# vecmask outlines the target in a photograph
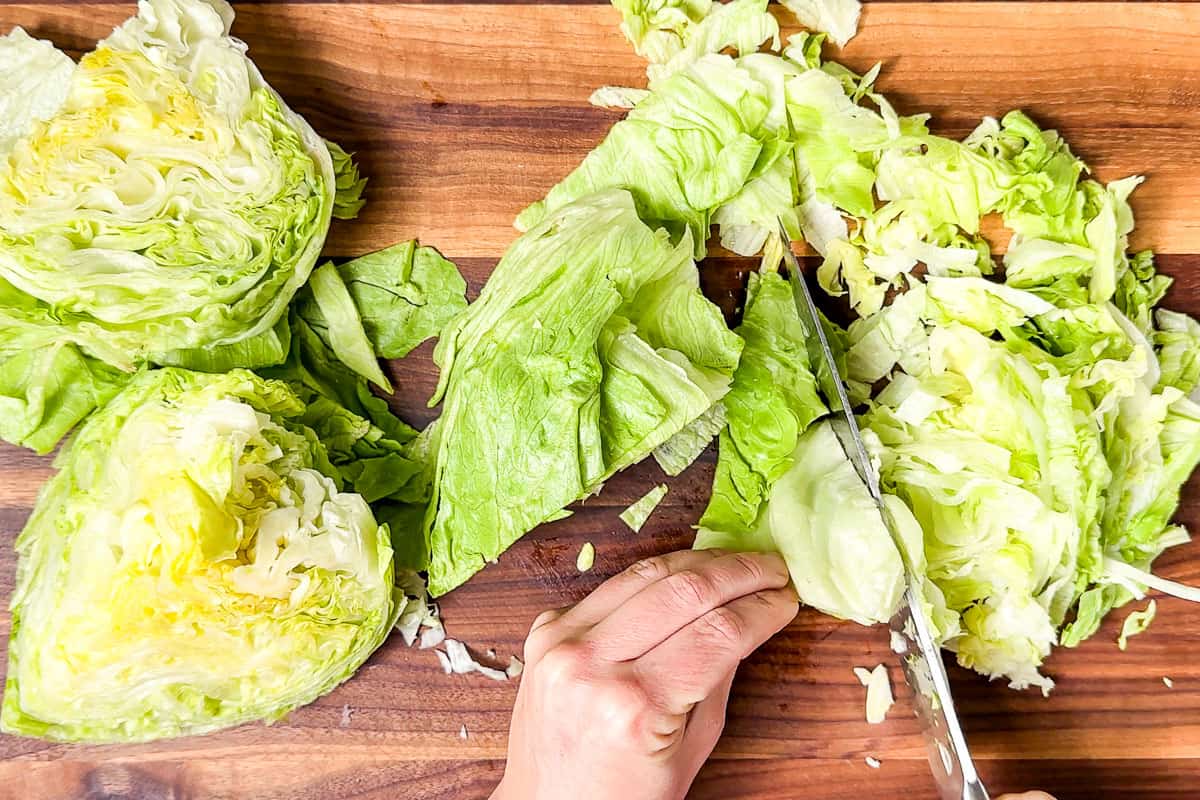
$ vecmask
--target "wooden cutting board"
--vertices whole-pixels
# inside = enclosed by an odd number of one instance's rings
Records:
[[[326,253],[346,257],[416,236],[457,260],[475,293],[514,234],[509,223],[598,144],[618,114],[588,106],[589,91],[601,84],[640,85],[643,68],[617,30],[618,14],[606,5],[402,5],[384,2],[239,4],[235,29],[268,79],[321,133],[356,151],[371,184],[361,220],[335,224]],[[1139,224],[1132,245],[1159,250],[1162,270],[1178,279],[1166,305],[1200,316],[1200,3],[871,3],[857,38],[837,58],[860,71],[883,60],[881,87],[904,113],[932,111],[934,131],[961,136],[983,116],[1018,107],[1061,131],[1103,180],[1141,172],[1149,179],[1134,197]],[[272,727],[250,725],[227,733],[145,746],[72,747],[0,735],[0,797],[25,800],[235,798],[485,798],[500,775],[514,687],[474,676],[444,676],[431,653],[409,650],[393,638],[349,683]],[[1014,692],[954,667],[951,679],[983,775],[997,792],[1040,786],[1064,798],[1194,798],[1200,796],[1200,612],[1182,601],[1159,598],[1159,619],[1122,654],[1114,644],[1119,618],[1078,650],[1055,652],[1047,667],[1059,685],[1051,697]],[[886,633],[806,612],[744,665],[734,690],[726,736],[691,794],[693,798],[932,798],[919,732],[902,678],[891,670],[899,701],[884,725],[868,726],[853,666],[890,662]],[[707,499],[714,457],[712,452],[671,484],[666,501],[637,536],[619,524],[616,513],[663,477],[649,464],[622,473],[571,518],[535,531],[442,604],[451,635],[505,663],[538,610],[575,601],[636,558],[690,545],[692,525]],[[0,4],[0,30],[18,24],[73,51],[84,51],[135,10],[131,2],[85,3]],[[51,468],[49,461],[5,446],[0,451],[0,594],[10,595],[15,565],[10,546]],[[393,367],[399,412],[420,423],[433,376],[428,347]],[[716,299],[733,302],[750,261],[718,256],[703,266],[705,286]],[[1186,545],[1159,559],[1158,572],[1200,584],[1200,548]],[[1200,531],[1200,480],[1191,481],[1178,519]],[[586,540],[597,548],[596,568],[583,576],[574,569],[575,554]],[[868,754],[883,762],[877,771],[863,764]]]

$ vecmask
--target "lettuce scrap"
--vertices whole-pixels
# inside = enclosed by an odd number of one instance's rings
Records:
[[[664,498],[668,492],[668,487],[664,484],[659,484],[653,488],[623,511],[618,517],[634,532],[639,532],[645,523]]]

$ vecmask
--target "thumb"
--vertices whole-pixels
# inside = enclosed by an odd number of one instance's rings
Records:
[[[731,671],[711,694],[695,706],[689,715],[681,745],[681,753],[687,764],[694,764],[694,773],[698,771],[711,754],[721,734],[725,724],[727,706],[735,671]]]
[[[1050,795],[1041,791],[1030,791],[1019,794],[1005,794],[995,800],[1056,800]]]

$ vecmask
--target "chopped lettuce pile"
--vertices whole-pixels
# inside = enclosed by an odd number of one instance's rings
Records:
[[[305,406],[288,386],[239,369],[220,376],[169,368],[142,373],[80,429],[17,543],[21,562],[12,606],[13,626],[2,720],[6,731],[72,741],[133,741],[206,731],[254,719],[275,719],[346,680],[389,633],[398,615],[388,530],[379,524],[362,496],[343,490],[343,480],[313,430],[299,421]]]
[[[845,331],[830,325],[892,513],[924,578],[924,597],[941,641],[966,666],[1021,687],[1054,685],[1039,669],[1055,644],[1073,646],[1094,633],[1106,613],[1152,587],[1190,597],[1197,592],[1148,574],[1155,556],[1189,537],[1171,521],[1183,484],[1200,460],[1200,325],[1185,315],[1156,308],[1171,281],[1155,272],[1152,254],[1127,252],[1133,217],[1127,200],[1141,178],[1098,183],[1057,133],[1042,130],[1021,111],[987,120],[961,142],[929,133],[925,115],[902,117],[874,87],[878,66],[863,77],[820,57],[822,35],[798,34],[780,48],[776,29],[763,23],[764,3],[622,8],[625,33],[651,64],[649,90],[605,89],[600,95],[632,109],[578,169],[522,215],[521,223],[598,187],[629,190],[643,219],[696,242],[699,258],[710,225],[717,224],[723,246],[742,255],[762,254],[737,331],[746,344],[727,397],[713,492],[696,545],[778,550],[786,557],[803,601],[832,614],[865,623],[887,620],[900,600],[903,575],[899,554],[827,424],[814,424],[824,415],[788,285],[776,272],[782,252],[778,224],[823,256],[816,278],[829,295],[845,298],[856,319]],[[998,217],[1012,236],[1001,259],[981,231],[986,216]],[[834,12],[835,4],[812,4],[806,21]],[[778,52],[752,52],[755,40]]]
[[[0,40],[4,87],[0,135],[0,438],[47,453],[87,413],[108,400],[140,365],[159,364],[218,370],[278,363],[283,357],[274,329],[317,261],[332,215],[354,215],[364,183],[346,153],[322,140],[266,83],[246,54],[246,45],[228,35],[234,12],[224,0],[142,0],[136,15],[75,64],[67,55],[17,29]],[[213,361],[213,347],[238,356]]]

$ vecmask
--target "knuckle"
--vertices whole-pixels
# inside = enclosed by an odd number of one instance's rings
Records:
[[[686,607],[696,607],[710,604],[716,601],[716,588],[711,580],[702,574],[692,570],[685,570],[674,574],[668,578],[671,596],[680,604]]]
[[[524,660],[528,664],[540,658],[552,644],[550,633],[545,625],[541,627],[535,627],[527,636],[524,644],[523,651]]]
[[[558,619],[562,614],[561,610],[555,609],[551,609],[542,612],[536,617],[531,626],[530,631],[531,634],[549,625]]]
[[[753,556],[743,553],[737,553],[732,556],[738,568],[746,574],[753,583],[760,584],[765,582],[767,578],[766,572],[761,562]]]
[[[586,679],[589,669],[591,654],[589,648],[581,642],[568,642],[558,644],[547,651],[539,661],[536,668],[539,675],[546,683],[548,689],[553,690],[578,683]]]
[[[595,699],[602,715],[606,732],[626,741],[635,740],[642,735],[646,727],[646,722],[652,709],[651,699],[641,683],[631,678],[610,679],[595,691]]]
[[[701,635],[719,646],[740,646],[745,632],[745,624],[738,614],[726,607],[718,607],[699,618],[698,623],[701,628]]]
[[[670,575],[670,568],[665,558],[661,556],[654,556],[637,561],[627,569],[628,573],[639,578],[648,583],[658,581]]]

